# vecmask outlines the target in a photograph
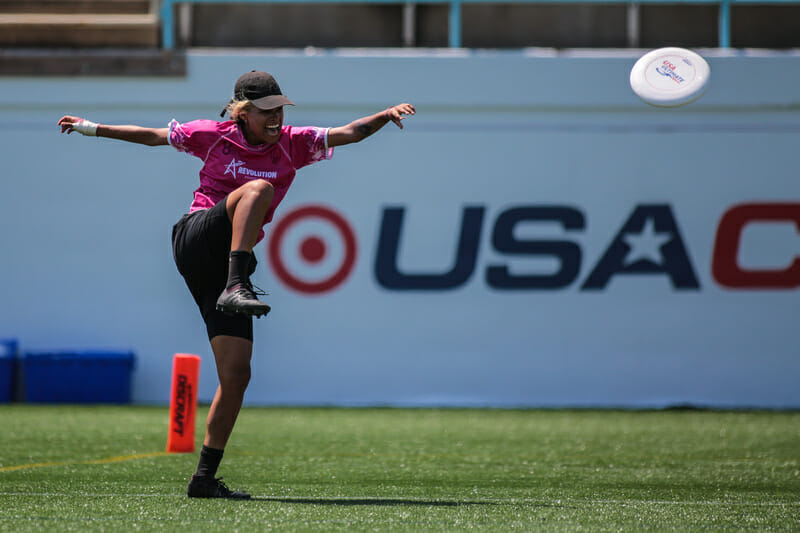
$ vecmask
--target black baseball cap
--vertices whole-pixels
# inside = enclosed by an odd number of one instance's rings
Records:
[[[262,71],[252,70],[239,77],[235,84],[233,97],[229,102],[249,100],[254,105],[260,109],[265,110],[273,109],[285,105],[296,105],[283,95],[277,82],[271,74]],[[224,116],[225,110],[220,115]]]

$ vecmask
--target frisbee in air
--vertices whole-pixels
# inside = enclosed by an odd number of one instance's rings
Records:
[[[676,107],[690,103],[698,99],[706,90],[710,76],[709,64],[699,54],[687,49],[675,47],[667,47],[650,51],[637,60],[630,73],[630,85],[634,92],[646,103],[660,107]]]

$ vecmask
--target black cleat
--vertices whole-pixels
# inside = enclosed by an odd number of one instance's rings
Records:
[[[198,477],[193,474],[187,489],[187,496],[197,498],[220,498],[227,499],[248,500],[252,497],[247,492],[232,491],[222,482],[222,478],[202,477]]]
[[[258,300],[256,294],[267,294],[262,291],[256,293],[252,284],[248,282],[238,284],[224,290],[217,300],[216,306],[217,310],[233,315],[237,314],[241,314],[258,317],[266,315],[271,309],[269,305]]]

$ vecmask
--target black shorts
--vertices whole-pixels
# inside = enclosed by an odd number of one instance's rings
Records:
[[[253,340],[253,319],[248,316],[231,316],[216,310],[216,301],[226,286],[227,280],[232,228],[226,209],[227,197],[212,208],[184,215],[173,227],[172,236],[173,253],[177,269],[183,277],[201,312],[210,339],[218,335],[228,335]],[[255,257],[251,254],[249,273],[254,273],[257,262]]]

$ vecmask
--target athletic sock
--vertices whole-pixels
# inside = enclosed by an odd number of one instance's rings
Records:
[[[251,259],[251,252],[244,250],[239,250],[235,251],[231,251],[229,257],[229,267],[228,280],[225,288],[228,289],[240,283],[246,283],[249,279],[249,267]]]
[[[213,478],[215,476],[223,455],[224,450],[211,448],[203,445],[200,453],[200,457],[195,475],[197,477],[209,477]]]

